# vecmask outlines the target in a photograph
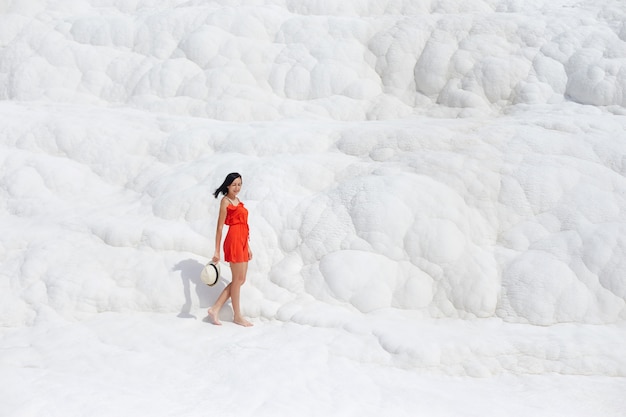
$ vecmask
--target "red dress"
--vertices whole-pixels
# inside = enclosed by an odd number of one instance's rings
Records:
[[[248,216],[248,212],[241,201],[236,206],[231,203],[227,207],[227,212],[225,220],[225,224],[229,226],[227,234],[223,244],[224,250],[224,261],[231,263],[248,262],[250,259],[248,242],[249,230],[247,222]]]

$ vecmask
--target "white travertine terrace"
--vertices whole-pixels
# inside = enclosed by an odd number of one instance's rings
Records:
[[[200,315],[214,295],[192,274],[212,254],[217,203],[211,194],[229,171],[243,174],[242,199],[249,209],[254,257],[242,295],[245,314],[255,320],[345,330],[373,343],[360,353],[347,353],[335,345],[330,352],[364,363],[387,361],[403,369],[436,369],[444,374],[479,376],[553,373],[626,377],[624,325],[626,310],[626,10],[622,1],[532,0],[329,1],[73,0],[60,2],[6,0],[0,4],[0,327],[46,329],[49,314],[69,320],[101,320],[96,313],[144,314],[181,312]],[[444,341],[423,343],[429,333]],[[560,328],[562,339],[549,339]]]

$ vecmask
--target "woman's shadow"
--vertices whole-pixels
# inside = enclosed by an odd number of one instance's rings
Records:
[[[198,308],[208,308],[214,303],[227,284],[221,278],[215,286],[208,286],[201,281],[200,275],[205,265],[194,259],[187,259],[177,263],[174,267],[172,271],[180,271],[183,285],[185,300],[180,312],[176,317],[185,318],[197,318],[191,312],[193,303],[192,296],[192,286],[194,287],[199,305]]]

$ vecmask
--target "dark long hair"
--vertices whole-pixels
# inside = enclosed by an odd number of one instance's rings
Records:
[[[215,198],[217,198],[218,197],[220,193],[224,195],[228,194],[228,189],[227,187],[231,185],[237,178],[241,178],[241,174],[234,172],[228,174],[225,179],[221,186],[216,189],[214,193]]]

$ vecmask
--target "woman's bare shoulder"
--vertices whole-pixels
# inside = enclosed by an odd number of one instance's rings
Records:
[[[220,201],[220,208],[222,209],[228,206],[230,203],[229,199],[225,196],[224,195]]]

